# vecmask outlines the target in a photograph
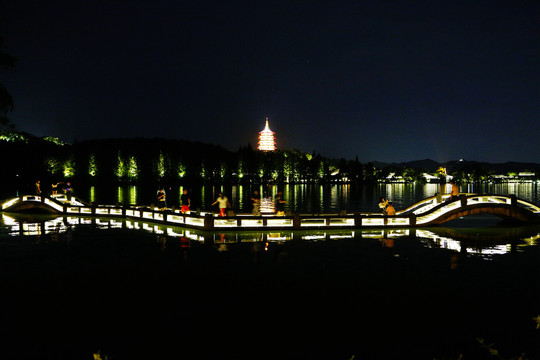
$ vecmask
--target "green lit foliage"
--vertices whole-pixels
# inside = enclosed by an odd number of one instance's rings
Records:
[[[199,173],[202,179],[205,179],[208,172],[207,168],[209,167],[207,165],[204,160],[200,165],[200,169]]]
[[[138,163],[137,160],[134,156],[130,156],[128,160],[127,169],[127,175],[130,181],[135,181],[138,179],[139,173]]]
[[[72,156],[63,163],[63,174],[64,178],[70,178],[74,176],[75,174],[75,161]]]
[[[422,171],[418,169],[412,168],[404,168],[397,172],[401,175],[405,182],[421,182],[419,183],[425,182],[425,179],[422,174]]]
[[[22,134],[15,132],[5,131],[1,133],[0,134],[0,140],[2,140],[8,142],[21,142],[28,143],[28,138],[23,134]]]
[[[66,145],[66,143],[60,140],[56,137],[52,137],[51,136],[47,137],[44,137],[43,140],[50,142],[51,142],[57,145],[62,146]]]
[[[157,163],[157,167],[156,170],[157,174],[160,179],[164,177],[165,175],[165,157],[161,151],[160,151]]]
[[[94,154],[90,154],[89,156],[88,167],[88,174],[92,177],[96,177],[98,174],[98,169],[96,157]]]
[[[114,172],[116,177],[117,177],[117,180],[121,180],[125,178],[127,173],[127,168],[126,163],[120,151],[119,151],[117,155],[117,160]]]
[[[317,170],[318,176],[321,180],[322,179],[325,177],[327,171],[326,170],[326,163],[325,165],[324,161],[320,161],[319,163],[318,172]]]
[[[62,170],[62,167],[61,163],[58,159],[51,157],[50,157],[46,159],[46,166],[47,172],[53,175],[59,174]]]
[[[179,162],[177,166],[177,174],[180,179],[184,178],[186,174],[186,166],[181,162]]]
[[[169,169],[170,171],[170,161],[169,157],[160,150],[158,157],[154,163],[154,171],[156,175],[158,180],[162,180],[166,178],[169,173],[170,175]]]
[[[294,172],[294,166],[293,159],[289,156],[285,155],[285,159],[283,168],[283,172],[285,179],[286,182],[289,182],[295,178],[293,178]]]
[[[238,179],[242,179],[244,177],[245,171],[245,163],[241,158],[238,162],[237,169],[237,173]]]
[[[226,176],[227,170],[227,166],[224,161],[220,163],[220,167],[219,174],[221,179],[222,179]]]

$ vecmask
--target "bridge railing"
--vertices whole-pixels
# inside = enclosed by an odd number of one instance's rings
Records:
[[[540,214],[540,207],[536,205],[515,197],[516,196],[500,195],[478,195],[478,196],[467,197],[467,205],[472,205],[489,203],[494,204],[503,204],[512,205],[514,200],[517,206],[524,208],[535,214]]]
[[[254,216],[250,214],[238,214],[227,217],[218,217],[216,213],[200,212],[182,213],[177,209],[170,209],[164,212],[155,207],[151,208],[142,206],[128,207],[117,205],[93,205],[89,206],[73,198],[68,199],[61,197],[48,198],[35,195],[27,195],[12,199],[2,204],[2,210],[15,206],[20,202],[40,202],[61,213],[69,215],[90,215],[118,217],[123,217],[175,224],[182,226],[209,229],[248,228],[274,229],[283,228],[299,229],[320,228],[394,227],[423,226],[448,213],[464,206],[487,204],[518,206],[525,208],[534,213],[540,214],[540,207],[519,199],[514,196],[494,195],[461,194],[458,201],[446,201],[450,195],[438,195],[423,200],[398,213],[394,216],[384,216],[379,213],[372,213],[300,214],[279,217],[272,214],[264,214],[260,216]]]
[[[451,202],[443,203],[440,207],[432,211],[428,212],[423,212],[424,215],[417,216],[416,220],[416,224],[419,225],[427,224],[448,212],[450,212],[460,208],[462,203],[459,201],[453,201]]]
[[[536,214],[540,214],[540,207],[525,201],[520,199],[517,199],[517,202],[519,206],[523,207],[532,212]]]

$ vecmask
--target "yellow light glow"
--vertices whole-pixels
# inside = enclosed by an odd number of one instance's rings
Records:
[[[270,130],[269,125],[268,118],[266,118],[266,122],[264,130],[263,129],[260,133],[259,131],[258,146],[258,150],[263,151],[272,151],[276,150],[276,145],[275,134],[274,132]]]

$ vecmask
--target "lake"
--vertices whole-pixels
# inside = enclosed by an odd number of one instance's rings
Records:
[[[220,191],[229,198],[235,211],[240,212],[251,212],[251,197],[255,189],[263,196],[263,208],[269,211],[273,211],[273,203],[272,198],[279,189],[283,190],[283,196],[286,201],[286,210],[293,212],[309,212],[313,213],[330,212],[337,212],[341,210],[365,212],[378,211],[378,203],[381,195],[392,201],[397,210],[405,208],[425,198],[430,197],[441,191],[441,184],[379,184],[373,185],[341,184],[327,185],[301,184],[289,185],[285,184],[281,186],[275,185],[233,185],[217,186],[205,185],[186,188],[190,193],[193,209],[218,211],[217,206],[210,205],[215,201]],[[157,188],[152,188],[141,186],[93,186],[79,187],[73,183],[74,194],[84,200],[101,204],[149,205],[157,203],[156,196]],[[540,190],[537,182],[525,183],[503,183],[499,184],[461,185],[460,192],[486,194],[496,194],[503,195],[514,194],[519,198],[540,205]],[[173,187],[165,186],[167,197],[167,206],[180,206],[180,197],[184,187]],[[4,199],[22,194],[32,193],[33,188],[0,188],[0,199]],[[448,183],[444,188],[447,194],[450,189]]]
[[[89,359],[99,351],[113,359],[352,359],[459,359],[490,359],[488,343],[507,360],[525,353],[529,359],[540,358],[540,333],[533,318],[540,316],[540,226],[508,226],[489,215],[458,219],[437,228],[341,231],[205,232],[128,220],[29,214],[2,214],[0,229],[0,266],[3,354],[9,359]],[[289,206],[300,211],[323,211],[341,208],[373,209],[381,193],[404,207],[438,191],[428,186],[381,185],[370,189],[334,185],[325,187],[295,186],[288,189]],[[513,193],[538,205],[538,190],[534,184],[506,185],[486,189],[496,194]],[[220,188],[193,189],[202,209]],[[252,189],[224,188],[236,204],[244,203]],[[113,193],[93,189],[97,200],[116,202]],[[173,199],[178,190],[169,189]],[[147,200],[140,194],[137,203]]]

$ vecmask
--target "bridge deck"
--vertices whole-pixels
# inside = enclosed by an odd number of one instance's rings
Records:
[[[297,214],[286,216],[276,216],[272,214],[264,214],[260,217],[249,214],[238,214],[233,216],[219,217],[214,213],[206,212],[183,214],[178,210],[170,209],[163,211],[156,208],[125,206],[88,204],[75,197],[69,197],[62,195],[52,197],[33,195],[24,195],[8,200],[2,204],[1,210],[5,212],[32,211],[39,209],[67,215],[85,215],[109,217],[121,217],[207,230],[249,230],[258,229],[262,230],[297,229],[347,229],[377,227],[423,227],[434,226],[459,217],[484,213],[528,223],[540,223],[540,207],[512,196],[464,194],[457,200],[449,201],[449,195],[430,197],[400,211],[394,216],[384,216],[378,213],[355,213]]]

